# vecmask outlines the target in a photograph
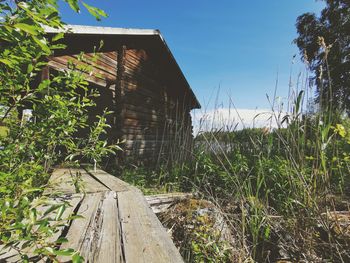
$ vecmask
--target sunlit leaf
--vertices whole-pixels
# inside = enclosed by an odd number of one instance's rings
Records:
[[[99,22],[101,19],[101,17],[106,17],[108,16],[104,11],[100,9],[89,5],[84,2],[83,3],[83,4],[91,15],[93,15]]]
[[[35,36],[39,34],[39,27],[23,23],[18,23],[14,25],[14,27],[24,31],[27,33],[32,34],[30,35],[35,35]]]
[[[78,13],[80,12],[79,3],[78,5],[78,0],[65,0],[74,11]]]

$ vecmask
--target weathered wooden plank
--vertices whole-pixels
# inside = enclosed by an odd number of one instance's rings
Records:
[[[95,54],[91,53],[85,53],[84,56],[85,56],[91,61],[97,60],[99,64],[100,63],[104,65],[103,66],[110,69],[110,73],[112,74],[116,74],[117,66],[117,58],[116,53],[114,59],[112,59],[107,56],[103,53],[99,53]],[[74,55],[75,57],[78,55]]]
[[[143,105],[137,104],[139,105],[134,105],[126,102],[125,105],[126,110],[131,110],[136,112],[140,112],[148,114],[153,114],[158,113],[162,115],[166,115],[165,114],[164,112],[161,112],[159,111],[165,108],[161,105],[152,105],[154,106],[149,108],[147,107],[143,107]]]
[[[124,147],[129,149],[132,148],[140,149],[149,148],[154,148],[158,146],[164,145],[168,145],[173,142],[172,141],[158,140],[152,140],[154,141],[148,140],[127,140],[121,145]]]
[[[66,191],[66,193],[52,200],[56,202],[65,200],[72,204],[64,211],[63,218],[76,213],[84,218],[76,219],[61,228],[49,240],[54,240],[63,235],[68,239],[68,243],[62,243],[59,249],[72,248],[80,252],[86,262],[109,263],[142,262],[183,262],[181,256],[163,227],[150,208],[142,194],[138,189],[99,169],[90,172],[80,169],[56,169],[52,175],[51,181],[51,187],[58,188],[45,191],[46,193]],[[86,190],[92,193],[78,194],[72,194],[76,189],[69,183],[72,178],[71,173],[80,173],[82,180],[86,185]],[[7,250],[7,254],[0,254],[0,261],[11,262],[21,261],[17,254]],[[70,259],[65,257],[58,257],[57,261],[64,262]],[[37,209],[41,212],[46,210],[48,206],[42,206]]]
[[[125,90],[125,102],[134,105],[145,105],[149,108],[151,106],[146,104],[153,103],[152,107],[156,106],[159,108],[165,109],[166,105],[164,100],[162,97],[158,96],[154,96],[143,92],[145,90],[141,90],[133,91]]]
[[[148,83],[153,83],[158,85],[161,86],[163,85],[159,80],[158,74],[159,76],[159,72],[157,69],[149,70],[143,70],[139,67],[135,67],[135,66],[129,63],[125,63],[125,67],[128,74],[135,76],[137,80],[143,80],[147,82]]]
[[[149,114],[141,113],[129,110],[126,110],[125,113],[125,117],[135,119],[139,119],[152,121],[156,122],[158,121],[162,121],[164,122],[166,120],[164,116],[162,116],[159,114]]]
[[[150,58],[146,51],[142,49],[128,49],[126,53],[126,54],[128,57],[132,57],[136,60],[139,60],[144,63],[150,63]]]
[[[109,191],[108,185],[99,182],[86,171],[84,169],[80,169],[80,172],[82,176],[82,188],[81,190],[86,193],[90,193],[99,192]]]
[[[155,195],[145,196],[145,198],[155,214],[167,211],[167,209],[171,206],[180,201],[188,199],[193,197],[193,193],[170,193],[166,194],[161,194]]]
[[[145,85],[157,87],[161,87],[163,86],[162,83],[157,82],[156,80],[150,77],[144,76],[140,75],[142,74],[137,74],[130,69],[126,67],[125,66],[124,79],[124,80],[129,81],[135,81],[138,83],[140,82],[145,84]]]
[[[147,135],[141,134],[137,134],[135,135],[131,134],[127,134],[122,137],[122,138],[126,140],[155,140],[157,141],[162,140],[160,141],[168,140],[172,140],[173,137],[165,135],[165,134]]]
[[[47,204],[38,206],[38,207],[33,204],[33,206],[37,211],[38,218],[42,219],[47,218],[55,218],[57,211],[54,211],[44,216],[45,211],[50,208],[51,204],[57,204],[69,201],[69,205],[67,205],[61,217],[63,221],[75,213],[74,212],[77,207],[81,202],[83,198],[83,194],[76,194],[78,195],[73,195],[51,198],[47,199]],[[9,249],[2,251],[2,247],[0,244],[0,262],[23,262],[17,250],[13,249]],[[52,243],[56,241],[62,234],[65,228],[70,226],[67,220],[67,225],[59,227],[55,233],[46,240],[47,243]],[[29,258],[33,259],[37,256],[33,252],[37,247],[27,247],[26,249],[22,249],[22,253],[27,255]],[[46,262],[47,258],[42,259],[38,259],[34,262]],[[17,245],[17,248],[20,248],[24,242],[24,241]],[[39,226],[35,226],[32,231],[36,231]]]
[[[133,189],[138,189],[128,184],[116,177],[111,175],[100,169],[96,169],[96,171],[89,169],[88,172],[95,178],[110,189],[111,190],[118,192],[127,191]]]
[[[124,262],[121,239],[120,227],[117,202],[117,194],[113,191],[107,191],[109,192],[87,194],[84,199],[77,213],[85,218],[74,220],[66,236],[69,242],[62,244],[61,248],[73,248],[78,251],[84,258],[86,262],[109,263],[119,263]]]
[[[2,251],[1,245],[0,247],[0,262],[14,263],[21,262],[22,260],[17,251],[13,249]]]
[[[85,77],[87,81],[94,83],[99,86],[104,87],[108,86],[107,85],[107,81],[96,77],[95,76],[91,76],[83,72],[80,73]],[[67,65],[64,65],[55,61],[52,61],[52,60],[48,62],[48,66],[58,71],[66,71],[71,69],[68,69]]]
[[[168,131],[164,129],[158,129],[156,128],[148,129],[140,127],[141,128],[135,127],[127,127],[123,129],[122,130],[125,135],[132,135],[137,136],[141,135],[144,136],[148,136],[152,137],[153,136],[155,137],[168,136],[172,135],[171,131]]]
[[[79,206],[83,200],[84,196],[83,194],[75,194],[73,195],[63,196],[56,198],[52,198],[52,201],[56,203],[67,202],[68,202],[68,206],[67,204],[65,211],[63,213],[61,218],[64,220],[74,215],[75,211]],[[52,241],[53,242],[57,240],[62,234],[66,228],[70,228],[69,227],[70,220],[69,222],[68,220],[66,225],[59,228],[57,232],[51,237],[50,237],[48,241]],[[44,207],[41,207],[37,209],[42,213],[40,214],[42,214],[50,207],[48,206]],[[50,216],[54,213],[52,213],[46,216],[46,217]]]
[[[76,192],[71,175],[70,169],[68,168],[63,168],[61,169],[55,169],[52,174],[49,180],[48,185],[43,194],[46,195],[50,195],[54,192],[57,192],[65,194],[71,194],[76,193]]]
[[[102,225],[100,231],[100,237],[98,241],[96,255],[94,262],[109,263],[116,263],[125,262],[124,259],[121,236],[122,236],[120,227],[119,214],[117,203],[117,196],[116,192],[107,192],[101,208]]]
[[[128,68],[130,73],[139,75],[140,77],[142,76],[151,79],[159,79],[160,71],[155,67],[151,68],[148,66],[141,64],[136,64],[136,62],[129,59],[127,59],[125,64],[127,68]]]
[[[48,195],[56,193],[70,194],[74,194],[78,192],[90,193],[108,191],[109,189],[104,185],[95,180],[92,176],[83,169],[56,169],[50,178],[48,187],[44,190],[44,195]]]
[[[141,155],[145,156],[149,155],[153,158],[154,156],[158,154],[159,151],[161,151],[165,153],[168,149],[170,147],[166,147],[164,144],[164,146],[150,147],[145,147],[141,148],[137,147],[123,147],[123,150],[126,155],[135,154],[135,156]]]
[[[123,240],[126,262],[134,263],[135,262],[141,263],[143,262],[148,263],[152,262],[157,263],[166,262],[170,263],[175,262],[183,262],[183,261],[178,251],[171,240],[170,236],[166,231],[153,212],[142,195],[139,191],[127,191],[118,193],[118,200],[119,210],[123,232]]]
[[[113,60],[117,58],[117,54],[118,55],[116,51],[113,51],[109,52],[104,52],[103,54]]]
[[[149,97],[145,96],[144,97],[143,101],[139,98],[135,96],[128,94],[128,95],[124,97],[125,104],[134,106],[138,106],[143,105],[141,106],[148,110],[155,110],[159,111],[164,112],[165,106],[164,104],[156,102]]]
[[[84,218],[74,220],[71,225],[67,233],[66,237],[69,241],[69,243],[63,243],[61,246],[62,249],[73,248],[81,253],[86,251],[83,251],[83,245],[85,241],[90,224],[94,224],[94,218],[102,197],[103,193],[92,193],[84,196],[84,197],[77,213],[79,215]]]
[[[60,63],[63,65],[68,65],[69,62],[74,63],[77,69],[89,75],[90,76],[92,75],[98,78],[103,79],[107,79],[111,81],[115,81],[116,77],[114,73],[114,75],[110,73],[106,68],[102,70],[96,67],[92,61],[87,61],[87,59],[81,61],[76,58],[72,56],[61,56],[59,57],[51,57],[50,60],[53,61]],[[86,70],[90,70],[87,73]]]
[[[117,52],[113,51],[114,52],[109,52],[99,53],[99,56],[101,60],[105,63],[110,65],[116,68],[117,64]]]
[[[165,134],[170,136],[175,134],[175,130],[165,126],[166,127],[147,127],[127,126],[121,129],[121,131],[125,134],[135,134],[140,135],[138,134],[147,135],[156,135]]]
[[[158,87],[155,90],[152,86],[148,86],[141,82],[135,83],[129,81],[125,81],[124,84],[125,90],[128,94],[132,94],[136,93],[141,94],[148,97],[157,98],[159,97],[158,101],[164,101],[163,95],[162,97],[160,93],[163,89],[164,88]]]
[[[163,125],[166,125],[166,121],[159,121],[159,122],[143,120],[135,118],[125,118],[123,123],[125,126],[129,126],[144,127],[157,127],[161,128],[165,126]]]
[[[144,149],[145,150],[126,151],[125,150],[125,155],[126,157],[130,157],[134,160],[131,161],[137,161],[135,162],[141,161],[148,160],[152,162],[153,163],[157,162],[161,160],[168,160],[168,155],[170,154],[165,151],[156,150],[152,150]]]
[[[99,55],[96,55],[96,57],[92,54],[84,54],[82,60],[78,60],[80,59],[79,55],[72,55],[72,57],[73,57],[79,61],[81,61],[85,64],[91,67],[95,70],[95,73],[102,72],[101,75],[112,76],[115,78],[117,73],[115,68],[112,66],[103,62],[100,58]]]
[[[127,52],[126,55],[126,64],[128,64],[130,68],[132,68],[136,70],[153,73],[155,72],[159,73],[159,70],[155,64],[150,60],[145,60],[139,57],[135,57],[129,54],[131,53]]]

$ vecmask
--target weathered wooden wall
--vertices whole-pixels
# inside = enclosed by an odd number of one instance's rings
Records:
[[[142,49],[129,49],[125,46],[122,54],[123,58],[121,62],[121,83],[123,107],[122,116],[122,125],[125,152],[126,156],[136,156],[144,160],[157,160],[160,158],[167,158],[170,153],[177,147],[180,151],[181,144],[186,144],[190,143],[192,134],[190,115],[190,106],[186,104],[183,95],[175,90],[179,88],[176,83],[166,77],[163,66],[158,64],[152,52]]]
[[[190,147],[192,140],[192,131],[190,111],[193,108],[183,86],[183,81],[175,77],[167,60],[163,57],[158,48],[152,47],[153,43],[144,43],[145,47],[137,45],[133,42],[114,42],[110,39],[105,39],[106,45],[94,55],[92,45],[98,43],[96,37],[86,37],[82,38],[70,36],[66,41],[67,49],[56,54],[49,58],[49,68],[60,71],[68,69],[69,62],[77,70],[81,72],[90,83],[90,87],[97,90],[101,95],[96,100],[97,106],[90,110],[90,122],[96,120],[93,116],[101,114],[105,108],[115,113],[107,119],[112,128],[108,132],[108,139],[112,141],[118,139],[125,140],[123,157],[127,158],[131,157],[139,161],[157,161],[161,158],[166,158],[170,155],[184,150],[180,147],[186,146]],[[78,44],[84,42],[83,47]],[[79,52],[86,52],[81,56]]]
[[[95,91],[100,95],[94,99],[96,106],[90,108],[89,113],[89,122],[93,123],[98,120],[96,116],[101,116],[106,108],[109,111],[118,112],[117,105],[116,83],[117,83],[117,51],[111,51],[109,52],[85,53],[84,54],[76,53],[71,53],[55,56],[51,56],[49,59],[48,65],[51,72],[54,70],[60,71],[75,70],[81,73],[86,80],[90,83],[89,85],[90,89]],[[107,115],[107,123],[112,127],[107,129],[107,135],[101,135],[111,143],[117,139],[120,135],[116,124],[116,114],[111,115]],[[91,129],[88,127],[79,131],[79,136],[83,136]]]
[[[117,73],[117,52],[113,51],[111,52],[87,53],[80,55],[79,53],[75,54],[70,54],[59,56],[53,56],[49,58],[49,67],[60,71],[64,70],[68,70],[68,64],[72,62],[72,66],[79,71],[81,71],[88,81],[95,84],[103,87],[107,87],[112,83],[116,83]]]

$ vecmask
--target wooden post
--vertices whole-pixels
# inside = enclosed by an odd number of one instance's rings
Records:
[[[125,105],[124,101],[125,91],[124,82],[125,62],[125,58],[126,46],[124,45],[117,48],[117,76],[115,88],[115,100],[116,106],[115,104],[116,114],[116,127],[117,137],[120,141],[124,139],[124,134],[122,130],[124,126],[125,114]],[[122,161],[123,160],[125,155],[121,152],[117,153],[117,158],[116,162],[118,163],[118,159]]]
[[[50,78],[50,70],[49,66],[45,66],[42,70],[41,77],[41,81],[46,80]]]

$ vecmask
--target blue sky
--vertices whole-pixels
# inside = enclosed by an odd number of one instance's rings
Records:
[[[305,12],[314,12],[319,13],[323,6],[322,1],[306,0],[253,0],[249,1],[227,0],[216,1],[202,0],[179,0],[173,1],[147,0],[105,0],[91,1],[86,3],[100,7],[108,13],[109,17],[98,22],[83,10],[80,15],[75,14],[66,7],[62,8],[63,19],[66,23],[119,27],[160,29],[192,88],[203,106],[208,109],[213,108],[218,87],[220,86],[220,94],[218,100],[223,107],[227,107],[229,94],[238,109],[268,109],[269,105],[265,94],[273,94],[278,71],[279,76],[278,95],[282,97],[287,95],[291,66],[293,70],[293,78],[306,68],[299,62],[299,54],[296,59],[296,63],[292,64],[292,56],[298,53],[297,47],[291,43],[296,36],[295,24],[297,16]]]

